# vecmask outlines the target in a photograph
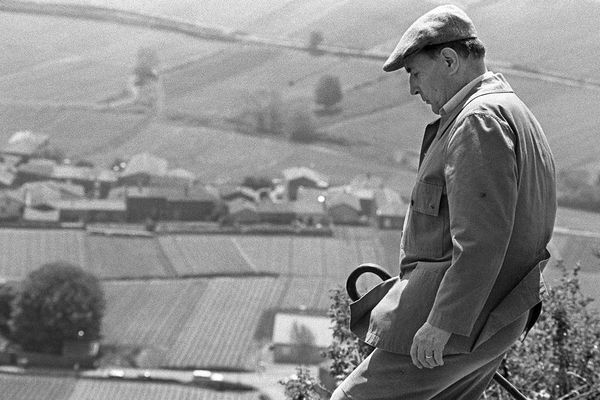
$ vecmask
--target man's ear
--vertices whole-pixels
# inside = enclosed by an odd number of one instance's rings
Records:
[[[447,47],[441,50],[440,55],[445,65],[449,70],[449,74],[453,74],[457,72],[459,67],[460,61],[459,57],[455,50]]]

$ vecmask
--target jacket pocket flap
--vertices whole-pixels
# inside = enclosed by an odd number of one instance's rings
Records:
[[[433,216],[438,216],[441,199],[443,192],[443,185],[426,182],[422,181],[418,181],[413,189],[411,201],[411,206],[414,211]]]

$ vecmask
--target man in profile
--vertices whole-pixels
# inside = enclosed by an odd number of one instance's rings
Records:
[[[456,6],[440,6],[420,17],[409,27],[384,65],[385,72],[405,69],[409,76],[410,93],[421,97],[440,118],[426,127],[420,157],[420,164],[402,237],[400,275],[377,286],[351,306],[351,328],[360,338],[376,348],[335,391],[331,399],[477,399],[485,389],[508,349],[536,321],[540,308],[540,276],[549,256],[546,247],[552,235],[556,210],[555,169],[552,155],[541,127],[526,105],[517,97],[503,76],[486,70],[485,49],[470,18]]]

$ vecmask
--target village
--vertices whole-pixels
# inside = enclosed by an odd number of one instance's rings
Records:
[[[103,388],[109,388],[115,380],[137,381],[136,385],[170,382],[211,392],[233,390],[243,397],[258,390],[271,398],[282,398],[282,387],[276,382],[293,372],[298,363],[318,366],[323,363],[322,353],[331,341],[330,321],[327,316],[332,288],[339,287],[351,271],[363,261],[392,265],[398,256],[398,239],[407,205],[398,193],[385,187],[381,179],[366,173],[346,184],[332,185],[321,174],[307,167],[286,168],[278,178],[249,177],[239,184],[208,185],[198,182],[190,171],[168,168],[167,161],[144,152],[107,170],[44,158],[49,152],[49,136],[26,131],[15,133],[1,149],[3,189],[0,200],[0,234],[4,248],[1,264],[2,287],[18,287],[24,278],[42,264],[58,260],[78,266],[100,278],[108,300],[101,341],[65,343],[60,355],[52,355],[22,351],[0,337],[0,370],[19,381],[34,373],[38,379],[57,367],[58,375],[75,374],[82,382],[105,381]],[[323,381],[329,376],[327,364],[321,366]],[[360,287],[364,290],[375,281],[367,279]],[[239,318],[239,309],[244,309],[245,318]]]
[[[49,151],[49,136],[22,130],[14,134],[0,150],[1,163],[0,168],[0,226],[38,228],[81,228],[93,233],[116,233],[133,234],[141,232],[232,233],[250,232],[331,235],[331,225],[375,226],[381,229],[401,229],[407,205],[397,192],[385,186],[381,179],[366,173],[345,184],[332,185],[318,172],[303,166],[284,169],[277,178],[249,177],[240,183],[206,184],[198,181],[192,172],[182,169],[170,169],[167,161],[147,153],[136,154],[106,170],[81,163],[43,158]]]

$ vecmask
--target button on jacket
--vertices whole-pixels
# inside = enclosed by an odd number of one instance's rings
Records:
[[[402,240],[400,275],[380,284],[351,306],[351,329],[369,344],[395,353],[409,354],[414,334],[426,322],[452,333],[444,354],[469,353],[504,327],[538,306],[541,272],[549,256],[546,247],[552,233],[556,211],[555,166],[545,135],[536,119],[500,74],[486,74],[483,80],[474,87],[458,105],[426,128],[421,151],[421,161],[412,195]]]

